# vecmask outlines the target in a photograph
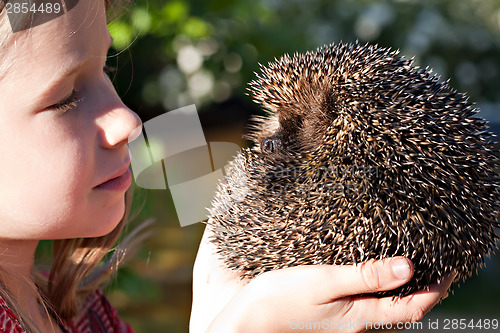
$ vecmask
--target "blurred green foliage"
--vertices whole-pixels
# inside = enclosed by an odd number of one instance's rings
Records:
[[[430,66],[456,89],[467,93],[482,109],[481,115],[492,121],[494,131],[500,118],[500,0],[379,0],[253,0],[151,0],[132,3],[109,27],[114,40],[113,47],[109,54],[109,62],[118,68],[113,81],[125,103],[138,112],[144,121],[176,108],[194,103],[198,108],[208,141],[212,138],[239,143],[248,116],[261,112],[245,94],[247,85],[259,68],[258,63],[264,64],[285,53],[303,52],[331,42],[367,42],[400,50],[402,55],[415,58],[416,63],[423,67]],[[138,220],[153,216],[157,219],[155,236],[147,242],[142,252],[119,277],[111,289],[113,301],[138,332],[186,332],[189,315],[191,278],[190,273],[203,226],[199,224],[183,228],[179,226],[168,191],[139,190],[147,202]],[[497,301],[500,297],[500,266],[498,257],[488,261],[487,268],[468,281],[431,314],[451,318],[495,316],[500,319],[500,308]]]
[[[432,0],[415,1],[411,0],[385,1],[352,0],[332,1],[321,0],[193,1],[178,0],[172,1],[150,0],[133,3],[120,18],[110,24],[110,30],[115,40],[114,45],[115,51],[124,52],[119,58],[127,63],[118,75],[117,85],[127,102],[145,116],[153,117],[157,113],[194,103],[203,111],[203,107],[233,98],[248,100],[244,95],[246,84],[254,78],[254,71],[258,70],[258,62],[265,63],[285,53],[301,52],[334,42],[369,42],[400,50],[403,55],[414,57],[419,65],[432,67],[444,78],[451,78],[452,87],[468,93],[472,99],[486,106],[487,112],[495,121],[498,117],[499,99],[498,93],[500,26],[500,2],[496,0]]]

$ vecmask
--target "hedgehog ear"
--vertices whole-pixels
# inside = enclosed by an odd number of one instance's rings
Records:
[[[279,122],[277,116],[255,116],[250,119],[250,121],[247,129],[247,133],[243,137],[244,139],[249,140],[256,144],[256,145],[260,145],[263,139],[268,137],[274,134],[278,130],[279,126]]]

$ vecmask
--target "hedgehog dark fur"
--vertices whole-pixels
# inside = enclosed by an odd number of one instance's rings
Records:
[[[484,120],[474,116],[478,111],[464,95],[456,92],[429,71],[414,66],[413,61],[398,56],[397,52],[375,46],[339,43],[301,55],[285,56],[268,65],[251,85],[252,96],[267,110],[269,116],[260,118],[250,137],[257,145],[243,151],[231,164],[226,181],[221,185],[210,210],[209,226],[214,232],[213,240],[227,267],[242,272],[242,277],[251,278],[270,270],[305,264],[349,264],[395,256],[404,256],[411,259],[415,267],[414,277],[407,285],[382,295],[405,295],[424,288],[454,270],[458,272],[456,280],[463,280],[483,265],[485,255],[490,255],[496,246],[496,235],[499,191],[492,137]]]

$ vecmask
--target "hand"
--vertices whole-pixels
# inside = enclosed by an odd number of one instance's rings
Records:
[[[356,295],[394,289],[408,282],[413,274],[413,267],[410,261],[402,257],[382,260],[372,260],[356,266],[352,265],[339,266],[325,265],[298,266],[265,273],[249,281],[241,281],[238,273],[223,268],[215,252],[215,247],[207,241],[210,231],[207,226],[200,247],[194,268],[193,283],[193,304],[190,326],[190,332],[297,332],[300,327],[304,328],[308,324],[321,323],[328,326],[328,331],[334,331],[335,326],[341,332],[363,332],[381,323],[393,325],[391,329],[395,330],[398,323],[414,322],[421,320],[426,313],[446,295],[455,276],[450,276],[439,284],[430,285],[429,290],[419,291],[401,298],[362,296]]]

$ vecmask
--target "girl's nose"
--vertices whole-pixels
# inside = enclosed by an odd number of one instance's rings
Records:
[[[100,117],[99,122],[103,132],[102,142],[102,146],[106,148],[112,148],[122,144],[125,144],[136,139],[141,132],[142,128],[142,123],[137,114],[122,104],[121,105],[107,112]]]

